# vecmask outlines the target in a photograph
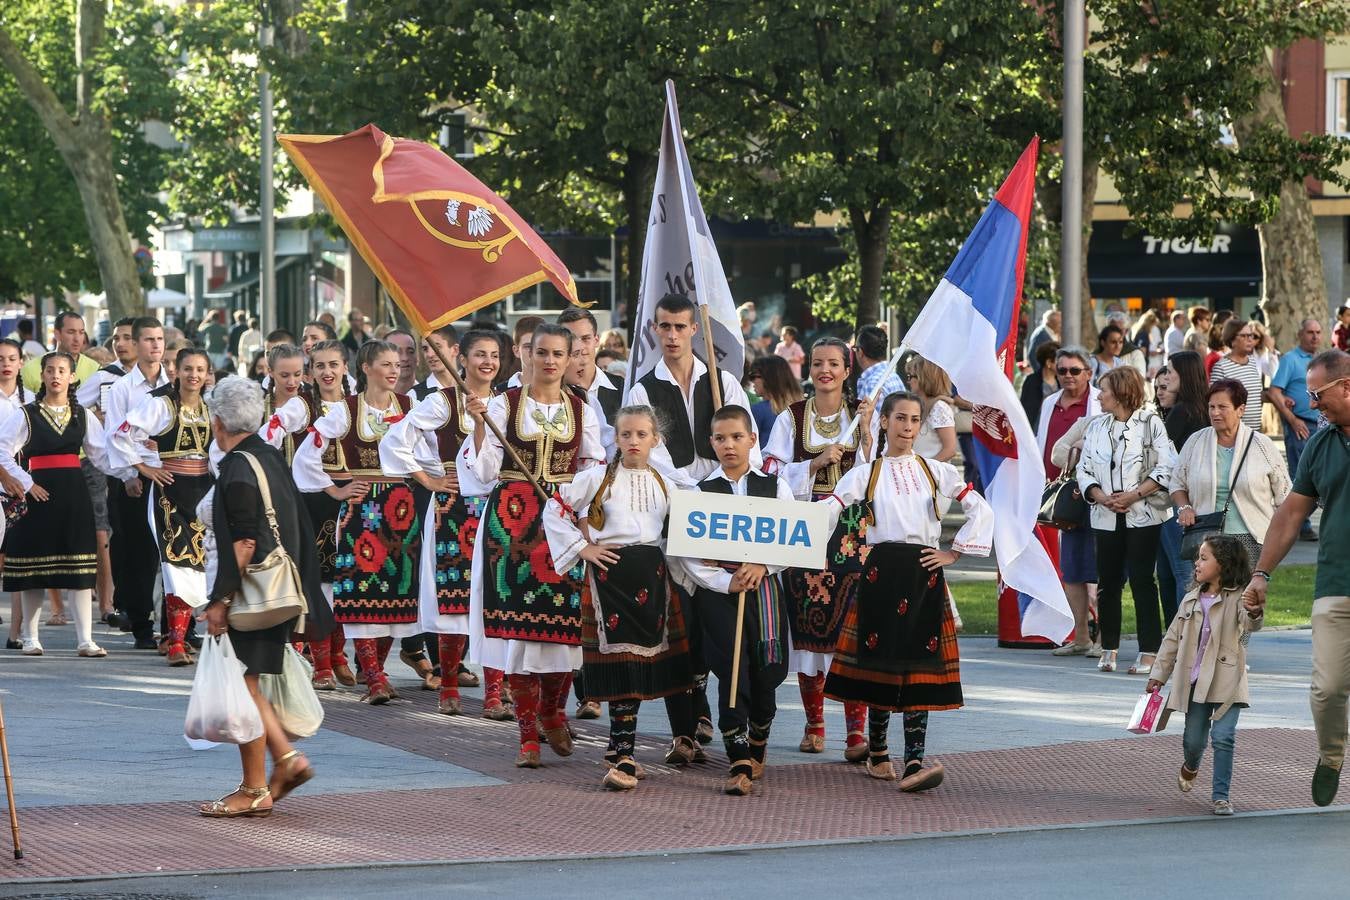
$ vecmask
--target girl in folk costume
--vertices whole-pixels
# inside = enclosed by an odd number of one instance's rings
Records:
[[[555,572],[566,574],[579,559],[588,563],[587,591],[582,600],[583,673],[588,699],[610,702],[610,742],[605,757],[611,768],[602,783],[611,790],[632,790],[645,774],[635,759],[636,721],[641,700],[687,694],[694,681],[679,596],[672,588],[663,550],[669,501],[667,484],[647,461],[661,434],[654,411],[645,405],[619,409],[615,422],[618,457],[606,467],[594,467],[578,474],[571,483],[561,485],[545,511],[544,522]],[[692,754],[695,743],[692,701],[686,714],[687,733],[675,736]]]
[[[292,381],[296,360],[287,352],[279,355],[274,365],[274,391],[270,398],[272,411],[259,434],[273,446],[286,452],[288,445],[292,452],[313,441],[309,429],[317,419],[346,402],[348,381],[345,348],[339,341],[321,341],[312,346],[309,357],[311,384],[309,390],[299,390],[284,402],[280,402],[287,384]],[[321,452],[320,467],[333,484],[334,490],[318,489],[301,493],[315,538],[322,590],[331,607],[336,568],[337,544],[336,534],[339,509],[352,482],[339,458],[339,445],[330,441]],[[313,685],[316,690],[332,691],[340,684],[353,687],[357,682],[345,652],[346,636],[342,623],[336,623],[327,640],[309,642],[309,648],[314,667]],[[301,477],[290,459],[299,485]]]
[[[890,394],[882,404],[880,419],[884,435],[877,459],[844,475],[827,501],[833,518],[855,503],[864,502],[867,519],[866,537],[871,550],[825,684],[825,695],[847,702],[863,702],[869,707],[869,754],[866,771],[873,777],[890,781],[897,778],[886,745],[891,711],[904,712],[904,770],[899,787],[910,792],[936,787],[944,776],[942,765],[923,767],[928,711],[959,708],[963,704],[954,620],[947,599],[943,570],[966,553],[987,557],[991,549],[993,511],[952,466],[913,454],[913,444],[922,427],[922,405],[918,395],[904,392]],[[968,518],[948,551],[940,550],[941,522],[936,510],[943,497],[958,500]]]
[[[873,440],[871,400],[856,404],[846,398],[844,388],[850,374],[850,349],[837,337],[818,340],[811,350],[810,375],[816,390],[812,398],[795,402],[777,417],[764,450],[766,472],[775,472],[788,483],[798,500],[819,500],[831,494],[842,475],[869,457]],[[862,507],[854,504],[843,513],[827,547],[825,570],[787,569],[782,576],[792,648],[788,665],[796,672],[807,721],[799,751],[819,754],[825,749],[824,685],[830,662],[869,551],[861,533]],[[844,708],[847,733],[845,758],[860,763],[868,754],[864,733],[866,709],[862,703],[847,703]],[[863,421],[846,440],[839,439],[855,417]]]
[[[265,441],[281,451],[288,466],[293,462],[296,446],[304,440],[307,430],[315,417],[312,413],[312,405],[304,378],[305,357],[303,351],[291,344],[277,344],[267,352],[268,368],[271,384],[264,396],[265,412],[264,423],[258,434]]]
[[[437,635],[441,674],[438,711],[449,716],[461,714],[458,673],[468,647],[471,575],[474,543],[491,485],[479,483],[469,469],[458,465],[461,449],[474,430],[474,419],[465,410],[465,397],[454,384],[434,350],[427,353],[431,377],[414,391],[419,395],[411,412],[389,430],[380,446],[382,464],[387,475],[412,477],[424,491],[426,532],[422,547],[419,596],[421,630]],[[467,363],[466,384],[472,397],[491,397],[491,385],[499,370],[500,342],[491,331],[470,331],[461,342],[458,351]],[[489,669],[483,714],[494,719],[511,718],[501,701],[502,672]],[[451,356],[452,325],[425,338]],[[429,465],[419,447],[432,449]]]
[[[474,549],[471,604],[471,654],[485,665],[504,670],[509,678],[520,733],[521,749],[516,765],[530,769],[540,766],[538,711],[543,710],[544,734],[558,756],[571,755],[572,741],[559,709],[568,674],[581,665],[583,563],[580,559],[561,575],[556,573],[542,523],[544,510],[530,477],[547,488],[572,481],[577,473],[604,460],[599,421],[591,407],[561,385],[571,352],[572,333],[563,326],[540,324],[532,334],[530,383],[485,401],[477,397],[465,401],[470,414],[478,418],[468,466],[482,483],[496,482],[484,511]],[[525,465],[523,472],[480,420],[489,415]]]
[[[67,590],[67,608],[74,612],[79,657],[102,657],[108,654],[92,640],[92,590],[96,577],[96,548],[92,501],[79,464],[82,449],[100,470],[109,471],[102,426],[96,417],[72,401],[74,358],[63,352],[51,352],[42,357],[42,386],[35,399],[0,423],[0,464],[9,479],[30,496],[27,513],[11,527],[5,541],[4,590],[19,593],[23,616],[23,654],[42,655],[43,649],[38,637],[38,618],[46,588]],[[24,466],[14,458],[21,453]]]
[[[0,424],[26,404],[35,400],[35,394],[24,387],[19,377],[23,362],[21,345],[15,339],[0,339]],[[11,613],[7,649],[21,649],[20,628],[23,618],[22,607],[17,594],[11,594],[10,609]],[[5,507],[22,504],[23,491],[17,483],[3,483]],[[0,550],[0,569],[3,568],[4,553]],[[8,482],[1,474],[0,482]],[[59,602],[53,610],[54,614],[59,608]]]
[[[210,373],[210,360],[204,351],[192,348],[180,350],[176,359],[176,380],[155,390],[127,414],[124,424],[110,435],[110,458],[115,469],[135,469],[152,484],[147,513],[159,550],[166,611],[167,661],[170,666],[185,666],[192,662],[185,640],[193,610],[206,604],[204,526],[195,513],[198,505],[210,489],[213,479],[208,466],[211,437],[209,414],[202,393]],[[159,465],[148,465],[142,459],[142,447],[154,445]]]
[[[396,697],[383,668],[394,639],[418,634],[418,567],[421,539],[421,522],[412,492],[404,480],[387,476],[381,469],[378,445],[392,425],[408,412],[409,398],[394,391],[400,372],[398,348],[384,341],[370,341],[358,350],[358,393],[334,404],[311,425],[312,438],[297,448],[293,469],[301,491],[322,491],[341,503],[337,513],[335,570],[333,582],[334,618],[355,641],[359,664],[368,682],[363,701],[381,705]],[[335,445],[338,470],[329,474],[324,461],[325,452]]]

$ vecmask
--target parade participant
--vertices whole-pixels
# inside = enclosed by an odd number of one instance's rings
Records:
[[[1165,706],[1185,715],[1184,756],[1177,783],[1183,794],[1191,791],[1211,728],[1214,759],[1211,799],[1214,814],[1224,816],[1235,813],[1229,795],[1237,722],[1240,708],[1249,706],[1245,651],[1250,633],[1259,630],[1264,622],[1262,609],[1246,610],[1242,603],[1242,592],[1252,576],[1247,550],[1236,537],[1215,534],[1202,544],[1195,561],[1195,586],[1186,595],[1163,640],[1146,691],[1159,691],[1172,675],[1172,687]]]
[[[337,335],[333,327],[322,321],[313,320],[306,323],[302,330],[301,339],[301,348],[305,355],[309,355],[315,345],[327,341],[337,341]]]
[[[322,491],[342,503],[337,513],[335,573],[333,583],[334,618],[355,641],[358,663],[369,687],[363,701],[379,706],[396,697],[383,667],[395,639],[417,634],[417,577],[422,527],[411,489],[402,479],[389,477],[381,470],[378,445],[390,426],[409,411],[408,397],[393,391],[399,379],[399,349],[384,341],[368,341],[358,353],[358,394],[334,404],[311,427],[312,437],[297,448],[293,467],[297,485],[303,491]],[[338,472],[326,471],[323,457],[330,444],[336,444]]]
[[[147,516],[148,482],[133,469],[126,469],[108,481],[108,498],[115,527],[111,535],[110,548],[113,580],[116,586],[116,604],[123,614],[125,628],[134,634],[136,649],[158,649],[153,633],[155,567],[146,563],[158,557],[158,548]],[[104,427],[110,432],[117,430],[136,407],[153,391],[169,383],[168,373],[162,363],[165,348],[164,331],[159,319],[142,317],[134,321],[132,327],[137,355],[136,365],[110,388],[104,400]],[[143,448],[141,461],[151,465],[156,461],[153,452]]]
[[[891,781],[897,777],[888,752],[888,729],[891,712],[904,712],[904,768],[899,788],[910,793],[938,786],[945,775],[941,764],[923,767],[929,711],[959,708],[963,704],[955,624],[947,598],[943,569],[965,554],[988,556],[993,534],[993,511],[952,465],[925,459],[912,451],[922,425],[922,400],[908,392],[888,395],[879,414],[884,435],[876,459],[869,466],[858,466],[842,477],[828,503],[832,520],[855,503],[864,503],[867,510],[866,540],[872,548],[825,684],[825,695],[839,700],[865,703],[869,707],[867,772],[873,777]],[[942,498],[958,500],[967,518],[947,552],[939,548],[942,526],[937,510]]]
[[[186,348],[177,355],[175,381],[151,393],[110,437],[110,461],[115,468],[133,468],[151,484],[150,515],[158,546],[166,609],[167,661],[170,666],[183,666],[192,663],[185,641],[193,610],[205,604],[207,597],[204,569],[203,526],[194,512],[213,482],[208,467],[210,436],[209,417],[202,393],[210,372],[210,358],[202,349]],[[156,446],[156,459],[153,464],[145,462],[142,454],[148,441]]]
[[[103,418],[106,395],[113,385],[135,366],[137,358],[136,342],[133,337],[134,318],[124,317],[113,324],[112,347],[117,360],[104,366],[81,383],[77,392],[77,403]]]
[[[716,410],[707,366],[692,351],[698,329],[695,303],[684,294],[667,294],[656,303],[652,329],[663,354],[652,370],[632,385],[624,401],[626,405],[648,405],[656,409],[663,432],[663,441],[652,453],[652,464],[671,484],[691,489],[719,468],[710,437],[712,416]],[[696,677],[693,699],[700,718],[698,736],[701,743],[709,743],[714,735],[707,696],[707,665],[700,652],[700,639],[695,637],[691,651]],[[749,414],[750,404],[737,376],[718,369],[721,404],[742,406]],[[687,625],[692,635],[702,634],[696,621],[701,605],[690,604]],[[763,465],[758,445],[751,450],[750,466],[758,471]]]
[[[399,376],[395,388],[395,392],[402,395],[407,395],[411,393],[416,381],[418,362],[417,341],[410,332],[400,329],[394,329],[385,334],[384,341],[396,347],[399,355]]]
[[[774,472],[789,484],[796,499],[818,500],[831,495],[840,477],[870,455],[872,411],[869,398],[860,405],[846,396],[845,387],[851,374],[848,345],[837,338],[823,338],[812,345],[809,374],[815,389],[814,397],[796,402],[778,416],[764,450],[765,470]],[[863,508],[854,505],[840,520],[826,550],[827,567],[822,571],[788,568],[782,576],[792,648],[788,668],[796,673],[807,722],[799,750],[811,754],[825,751],[824,684],[831,658],[869,552],[860,530]],[[866,759],[865,707],[858,703],[845,705],[846,741],[845,758],[853,763]],[[846,440],[840,438],[855,417],[868,424],[850,431]]]
[[[598,342],[598,326],[594,315],[583,307],[569,306],[558,315],[557,323],[573,333],[573,345],[566,383],[591,405],[601,423],[601,439],[608,459],[615,454],[615,416],[621,404],[623,387],[597,368],[595,355]],[[583,672],[573,673],[577,704],[577,719],[598,719],[601,712],[598,702],[586,697]]]
[[[546,321],[543,317],[531,315],[523,317],[516,322],[513,335],[512,353],[519,368],[507,380],[494,386],[494,393],[503,393],[508,389],[531,383],[531,343],[534,330]]]
[[[0,339],[0,423],[34,399],[35,395],[24,387],[17,377],[22,363],[22,346],[18,341],[10,339]],[[18,594],[11,594],[9,631],[6,649],[21,649],[20,628],[22,621],[22,608]],[[21,498],[24,492],[17,483],[7,483],[3,485],[7,498]],[[3,569],[3,552],[0,552],[0,569]],[[0,481],[7,481],[1,474]]]
[[[345,345],[337,341],[324,341],[311,346],[309,358],[313,389],[298,394],[279,406],[259,432],[274,447],[281,448],[289,435],[291,448],[297,449],[312,438],[308,431],[315,421],[336,406],[345,404],[347,377]],[[321,466],[337,488],[332,494],[325,490],[302,491],[300,495],[305,505],[315,542],[322,592],[331,609],[337,557],[336,531],[342,494],[351,483],[339,458],[338,443],[330,442],[322,453]],[[358,684],[345,653],[346,635],[342,624],[336,623],[327,640],[310,642],[309,647],[314,666],[313,685],[316,690],[333,691],[338,685],[351,686]],[[294,365],[291,356],[284,354],[277,358],[286,371],[279,378],[278,390],[288,381]]]
[[[539,718],[550,746],[560,757],[572,754],[572,741],[559,708],[568,675],[581,664],[583,565],[579,562],[563,576],[554,573],[542,524],[543,507],[532,479],[548,488],[572,481],[576,473],[603,460],[598,421],[592,409],[561,384],[570,358],[572,333],[559,325],[540,324],[531,336],[531,382],[485,401],[477,396],[465,402],[474,417],[490,416],[522,462],[507,456],[497,436],[477,422],[467,464],[482,484],[496,482],[484,511],[474,549],[471,606],[471,656],[508,674],[520,735],[519,768],[540,767]]]
[[[784,606],[778,572],[782,569],[757,563],[721,563],[681,558],[675,566],[693,586],[693,603],[701,632],[704,658],[718,678],[718,724],[731,765],[723,790],[730,795],[748,795],[763,773],[767,743],[776,710],[775,691],[787,674],[787,654]],[[698,485],[700,490],[712,493],[793,500],[793,490],[785,479],[755,471],[750,461],[759,444],[750,415],[741,405],[727,404],[713,414],[711,442],[722,464]],[[731,689],[737,627],[738,592],[747,592],[738,684],[733,707]]]
[[[5,541],[4,590],[19,593],[23,613],[22,654],[39,657],[44,651],[38,636],[38,622],[44,591],[52,587],[66,592],[66,607],[73,611],[79,656],[100,658],[108,654],[92,640],[92,591],[96,576],[95,536],[92,505],[80,467],[81,450],[102,470],[108,470],[103,430],[98,420],[70,398],[75,360],[63,351],[54,351],[42,357],[42,383],[36,399],[0,422],[0,468],[30,496],[27,513],[11,527]],[[14,457],[22,453],[24,468]]]
[[[295,345],[281,344],[268,351],[269,384],[264,388],[265,416],[263,425],[258,434],[268,443],[281,452],[288,465],[293,462],[296,445],[304,440],[306,431],[313,419],[304,378],[305,354]]]
[[[419,630],[437,635],[440,665],[438,712],[447,715],[461,714],[458,674],[467,649],[473,543],[487,490],[476,484],[473,501],[463,495],[456,466],[459,451],[474,429],[473,419],[464,411],[464,400],[434,349],[428,349],[429,377],[414,389],[414,406],[407,416],[391,427],[380,445],[381,465],[387,475],[413,479],[420,488],[415,493],[424,524],[419,580]],[[426,343],[437,347],[453,360],[453,325],[425,337]],[[477,344],[497,353],[500,347],[491,333],[471,332],[477,337],[465,346],[470,353]],[[488,375],[478,372],[474,380],[485,397],[490,394],[491,379],[496,375],[495,359]],[[498,679],[496,704],[500,707],[500,683]],[[422,448],[435,448],[429,458]]]
[[[635,741],[637,716],[641,700],[688,695],[692,680],[679,594],[672,590],[662,547],[670,499],[663,478],[648,466],[650,451],[659,444],[660,434],[654,411],[647,407],[626,407],[616,412],[619,456],[606,467],[592,467],[561,486],[546,508],[543,520],[555,571],[564,575],[580,560],[587,562],[587,590],[582,599],[583,675],[591,701],[609,701],[610,741],[605,759],[610,768],[602,783],[611,790],[632,790],[645,773],[636,760]],[[686,704],[683,732],[674,738],[690,751],[695,747],[693,709]],[[588,526],[585,535],[579,526],[580,521]]]

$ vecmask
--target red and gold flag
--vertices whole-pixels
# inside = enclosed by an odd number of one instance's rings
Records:
[[[343,136],[279,135],[283,148],[340,223],[342,229],[413,324],[427,332],[546,279],[574,304],[578,302],[575,281],[562,261],[510,206],[439,148],[423,142],[390,137],[371,124]]]

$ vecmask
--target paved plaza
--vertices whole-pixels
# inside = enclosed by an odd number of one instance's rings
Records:
[[[21,863],[0,852],[0,884],[59,879],[285,868],[554,860],[894,841],[943,836],[1031,834],[1050,829],[1123,824],[1209,827],[1207,769],[1189,797],[1176,792],[1180,720],[1159,736],[1132,737],[1123,728],[1144,679],[1098,672],[1088,660],[997,648],[994,639],[969,637],[961,642],[967,707],[931,717],[929,757],[945,763],[949,781],[930,795],[906,796],[844,761],[841,707],[828,703],[828,752],[814,757],[795,750],[805,721],[793,678],[782,686],[766,776],[749,799],[719,794],[726,761],[714,744],[708,764],[678,771],[660,763],[667,730],[661,703],[643,705],[639,752],[651,776],[631,795],[601,789],[605,722],[582,722],[576,755],[563,760],[546,753],[544,769],[515,770],[516,725],[480,719],[477,689],[467,692],[465,717],[436,715],[434,693],[419,691],[408,669],[392,664],[404,700],[374,709],[358,702],[355,690],[325,695],[326,727],[303,745],[319,775],[266,820],[227,822],[198,818],[192,804],[230,791],[239,775],[233,747],[194,753],[180,736],[193,669],[170,670],[154,654],[129,652],[123,635],[99,635],[114,655],[104,661],[76,660],[70,628],[44,628],[45,658],[0,655],[0,683],[26,854]],[[1250,644],[1253,706],[1242,714],[1232,795],[1240,814],[1254,819],[1311,811],[1307,780],[1316,754],[1307,702],[1309,632],[1295,630],[1262,632]],[[1313,815],[1345,834],[1347,817],[1335,807]]]

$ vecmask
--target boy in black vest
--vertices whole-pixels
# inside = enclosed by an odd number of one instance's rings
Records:
[[[679,563],[695,586],[694,599],[701,635],[704,658],[718,678],[719,726],[731,765],[724,792],[733,795],[747,795],[763,773],[767,740],[776,711],[775,692],[787,674],[786,620],[778,574],[782,567],[767,567],[758,563],[724,564],[685,558]],[[723,406],[711,419],[711,442],[722,465],[698,486],[702,491],[793,501],[792,489],[776,477],[752,470],[750,463],[751,449],[759,446],[752,419],[746,409],[736,405]],[[745,618],[735,707],[730,705],[739,591],[746,591]]]

